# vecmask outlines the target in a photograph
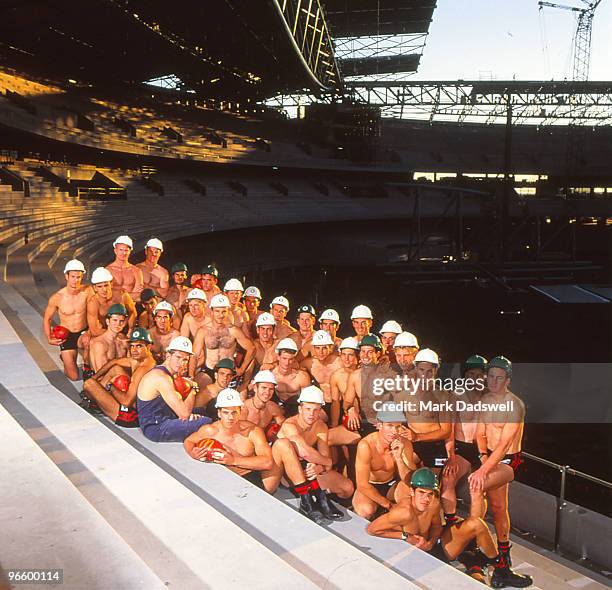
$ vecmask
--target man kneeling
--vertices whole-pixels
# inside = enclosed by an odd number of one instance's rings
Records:
[[[476,567],[468,569],[469,574],[483,582],[482,568],[488,564],[495,567],[490,584],[497,589],[504,586],[523,587],[531,586],[532,580],[529,576],[518,575],[511,571],[506,561],[500,558],[494,541],[485,522],[481,518],[473,517],[443,528],[440,511],[439,486],[436,476],[429,468],[421,468],[413,473],[410,483],[412,494],[386,513],[372,522],[367,529],[369,534],[387,538],[401,539],[416,547],[428,552],[442,561],[449,562],[457,559],[471,541],[475,540],[479,549],[471,560]]]
[[[220,391],[216,398],[216,404],[219,420],[204,426],[184,440],[184,448],[191,457],[200,461],[210,461],[224,465],[260,488],[270,492],[274,491],[269,472],[273,466],[272,451],[261,428],[246,420],[239,420],[243,403],[238,391],[228,388]]]

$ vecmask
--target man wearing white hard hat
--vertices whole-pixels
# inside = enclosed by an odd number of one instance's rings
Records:
[[[204,426],[184,440],[184,447],[189,456],[198,461],[211,461],[215,463],[225,465],[231,470],[262,489],[270,491],[268,481],[275,478],[269,473],[273,466],[272,451],[261,428],[252,422],[240,418],[243,402],[238,391],[228,388],[221,391],[216,398],[216,406],[219,420]],[[209,439],[216,441],[211,453]]]
[[[125,235],[121,235],[116,238],[113,243],[113,247],[115,259],[105,267],[112,273],[113,277],[112,289],[117,293],[124,292],[130,294],[135,302],[140,301],[140,294],[144,287],[144,282],[142,270],[128,261],[133,248],[133,243],[130,237]]]
[[[145,260],[136,265],[142,272],[144,288],[151,288],[163,298],[167,296],[169,288],[169,275],[168,270],[159,264],[159,260],[163,251],[163,243],[157,238],[150,238],[145,245]]]
[[[419,349],[419,344],[416,336],[409,332],[402,332],[394,339],[393,351],[396,363],[392,363],[392,369],[396,371],[399,375],[406,375],[409,377],[415,377],[415,368],[414,361]]]
[[[262,312],[259,308],[262,297],[259,288],[255,286],[250,286],[245,289],[243,298],[245,309],[248,313],[249,319],[242,327],[243,330],[246,336],[252,339],[256,338],[256,327],[255,323],[258,317]]]
[[[186,378],[189,360],[193,353],[192,344],[188,338],[178,336],[171,341],[166,352],[166,358],[162,364],[155,367],[144,376],[139,385],[137,395],[137,407],[141,429],[146,437],[155,442],[182,442],[202,426],[211,422],[210,418],[192,414],[197,388],[196,383]]]
[[[127,293],[113,290],[113,275],[106,267],[97,267],[92,273],[90,279],[94,293],[89,299],[87,303],[87,317],[90,336],[95,337],[101,335],[106,329],[106,315],[109,308],[115,304],[121,304],[128,310],[128,317],[127,324],[130,331],[136,322],[137,312],[135,304],[131,296]]]
[[[274,317],[276,322],[274,338],[280,340],[288,337],[296,331],[286,318],[289,308],[289,302],[287,298],[283,296],[276,296],[270,304],[270,312]]]
[[[409,408],[406,412],[414,451],[419,458],[423,466],[431,468],[437,475],[444,466],[448,457],[446,442],[452,435],[452,416],[449,411],[435,409],[439,407],[444,407],[445,403],[451,399],[447,391],[437,388],[435,381],[440,364],[438,354],[433,350],[426,348],[419,350],[415,357],[415,368],[416,386],[411,397],[415,403],[413,412]]]
[[[245,337],[243,332],[232,323],[229,318],[230,303],[227,297],[221,293],[212,297],[210,304],[212,315],[211,321],[206,323],[197,332],[194,339],[194,356],[190,362],[190,374],[194,376],[196,367],[202,366],[197,364],[196,357],[203,353],[205,359],[204,364],[205,370],[212,371],[220,358],[234,358],[238,343],[244,351],[244,356],[240,365],[236,367],[236,377],[242,376],[251,363],[254,352],[254,347],[251,341]]]
[[[400,324],[392,319],[384,323],[379,332],[385,356],[391,364],[395,362],[394,350],[393,347],[396,337],[402,332],[402,328]]]
[[[300,366],[308,372],[316,382],[323,392],[326,403],[331,403],[332,399],[331,388],[330,382],[332,374],[342,366],[339,357],[334,350],[334,342],[328,331],[320,330],[315,332],[311,339],[312,355],[301,362]]]
[[[356,339],[350,337],[341,341],[339,348],[339,356],[341,364],[341,368],[334,372],[330,379],[330,384],[332,400],[330,422],[330,427],[335,427],[339,425],[342,412],[342,405],[347,389],[349,379],[351,374],[358,368],[359,360],[359,346]]]
[[[275,349],[279,363],[274,367],[272,371],[277,381],[277,388],[275,400],[284,409],[285,415],[289,416],[297,413],[297,400],[301,390],[311,384],[311,377],[307,372],[300,368],[297,362],[298,348],[294,340],[290,338],[286,338],[279,341],[276,345]]]
[[[268,442],[275,442],[278,431],[285,418],[283,411],[277,403],[273,401],[276,384],[276,379],[270,370],[261,370],[255,376],[253,380],[253,386],[254,396],[247,399],[242,408],[241,418],[249,421],[264,429]]]
[[[249,316],[241,299],[242,299],[244,288],[241,282],[235,278],[231,278],[224,285],[223,291],[230,303],[230,311],[233,316],[233,322],[238,328],[243,329],[244,324],[249,321]]]
[[[336,347],[341,343],[342,339],[337,336],[337,332],[341,323],[338,312],[334,309],[329,308],[322,312],[319,318],[319,326],[320,330],[324,330],[330,333]]]
[[[275,349],[274,328],[276,323],[273,316],[269,313],[263,311],[257,318],[255,322],[256,330],[256,337],[254,341],[254,370],[256,371],[263,368],[268,369],[274,366],[277,361],[277,354]]]
[[[160,301],[153,310],[153,317],[154,325],[149,331],[153,342],[152,351],[153,355],[158,363],[162,363],[165,356],[165,351],[172,340],[181,334],[173,325],[173,319],[175,312],[173,305],[166,301]]]
[[[358,305],[353,310],[351,314],[351,321],[355,334],[354,336],[359,343],[363,337],[370,334],[373,321],[373,316],[370,308],[364,305]]]
[[[285,420],[278,434],[278,439],[272,447],[279,480],[284,470],[294,484],[294,490],[300,498],[300,511],[310,518],[317,520],[316,512],[320,512],[325,518],[338,519],[344,515],[328,498],[326,492],[334,493],[343,498],[350,498],[355,490],[350,480],[332,469],[332,462],[330,450],[327,440],[328,434],[327,425],[320,418],[321,409],[324,404],[323,392],[317,386],[307,386],[300,392],[298,414]],[[296,470],[295,459],[297,459],[300,471]]]
[[[198,330],[203,327],[209,318],[206,312],[207,308],[207,303],[206,294],[200,288],[193,288],[187,293],[186,302],[189,310],[184,314],[181,325],[180,330],[181,335],[189,338],[193,340]]]
[[[311,355],[312,351],[311,340],[315,331],[314,327],[316,319],[316,314],[313,306],[309,304],[305,304],[298,307],[297,312],[296,323],[299,329],[288,336],[295,341],[298,347],[299,353],[299,359],[306,358]]]
[[[82,285],[85,268],[80,260],[74,259],[67,262],[64,268],[64,276],[67,284],[49,298],[43,317],[43,329],[49,344],[60,347],[60,357],[63,363],[65,376],[74,381],[79,380],[79,372],[77,364],[80,335],[87,329],[87,298],[91,293],[89,287]],[[60,324],[52,328],[51,322],[56,313]]]

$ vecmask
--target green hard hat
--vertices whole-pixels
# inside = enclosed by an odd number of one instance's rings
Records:
[[[490,360],[487,366],[487,371],[493,368],[498,368],[503,369],[506,373],[508,377],[512,377],[512,362],[504,356],[496,356]]]
[[[235,364],[233,360],[229,358],[223,358],[225,359],[220,359],[215,366],[215,371],[222,368],[225,369],[229,369],[233,371],[235,371]]]
[[[137,342],[141,341],[149,344],[153,344],[153,341],[147,329],[140,327],[136,327],[132,332],[129,339],[130,342]]]
[[[202,269],[200,274],[203,275],[209,275],[213,276],[217,279],[219,277],[219,273],[218,269],[214,266],[212,265],[208,265]]]
[[[374,334],[366,334],[361,340],[359,344],[360,348],[364,346],[372,346],[378,350],[382,350],[382,344],[379,337]]]
[[[112,315],[121,315],[125,317],[129,315],[127,310],[125,306],[122,304],[114,304],[109,307],[109,308],[106,314],[106,317],[110,317]]]
[[[177,272],[188,272],[188,268],[186,264],[182,263],[175,263],[171,268],[171,274],[173,274]]]
[[[416,470],[411,477],[410,484],[412,488],[422,488],[432,490],[437,493],[439,493],[439,484],[436,476],[431,469],[424,467]]]
[[[296,312],[298,316],[301,313],[307,313],[313,316],[317,316],[315,310],[313,306],[309,304],[305,304],[300,306],[299,306]]]
[[[155,297],[159,296],[156,291],[150,288],[145,288],[141,293],[141,300],[142,302],[146,302]]]
[[[481,369],[486,372],[488,362],[486,358],[480,355],[473,355],[466,359],[462,366],[462,374],[465,374],[466,371],[472,369]]]

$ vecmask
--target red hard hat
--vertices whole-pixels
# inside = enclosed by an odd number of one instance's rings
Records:
[[[176,376],[173,380],[175,390],[180,394],[183,400],[185,400],[189,394],[192,388],[191,384],[188,380],[181,376]]]
[[[127,375],[123,374],[119,374],[112,380],[112,384],[119,390],[124,393],[128,391],[130,383],[130,379]]]
[[[206,461],[212,461],[212,455],[215,450],[223,450],[224,448],[220,442],[215,439],[211,438],[204,438],[196,443],[196,447],[203,448],[207,450],[205,457]]]
[[[58,339],[64,341],[68,338],[69,332],[69,330],[63,326],[59,325],[57,325],[52,328],[51,333],[53,338]]]
[[[265,430],[266,437],[268,442],[272,443],[276,441],[278,433],[281,427],[282,426],[275,421],[274,421],[269,424]]]

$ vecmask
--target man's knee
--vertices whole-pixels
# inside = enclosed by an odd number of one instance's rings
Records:
[[[375,503],[367,501],[360,501],[353,499],[353,508],[356,513],[360,516],[366,519],[370,520],[375,514],[377,509],[377,505]]]
[[[462,525],[468,528],[472,534],[477,535],[484,531],[487,527],[485,523],[480,517],[470,516],[463,521]]]

